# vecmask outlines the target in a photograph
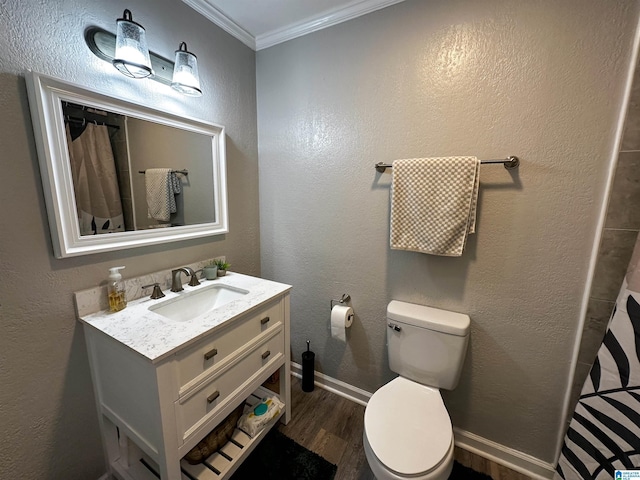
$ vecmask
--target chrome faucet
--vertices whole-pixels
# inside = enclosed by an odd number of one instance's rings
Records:
[[[189,267],[182,267],[172,271],[172,283],[171,292],[179,292],[183,290],[181,279],[181,273],[184,273],[190,276],[189,286],[197,286],[201,283],[198,281],[196,273]]]

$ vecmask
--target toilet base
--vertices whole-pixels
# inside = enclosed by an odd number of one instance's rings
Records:
[[[363,432],[363,443],[366,457],[369,465],[377,480],[447,480],[453,468],[454,446],[453,439],[444,459],[436,468],[424,475],[418,476],[401,476],[389,470],[382,464],[374,453],[369,443],[365,432]]]

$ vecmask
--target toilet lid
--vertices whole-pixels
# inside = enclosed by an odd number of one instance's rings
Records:
[[[452,425],[438,389],[421,385],[401,377],[398,377],[385,385],[374,393],[368,403],[365,411],[364,426],[367,439],[377,458],[388,468],[402,475],[416,475],[427,472],[437,466],[445,457],[450,448],[452,440]]]

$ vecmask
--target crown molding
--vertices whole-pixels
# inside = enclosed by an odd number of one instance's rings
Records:
[[[254,37],[215,7],[210,0],[181,0],[186,4],[218,26],[235,37],[254,50],[260,50],[352,19],[395,4],[405,0],[356,0],[341,7],[336,8],[308,18],[303,21],[286,26]]]
[[[181,0],[186,4],[195,10],[209,20],[254,50],[256,50],[256,45],[255,38],[248,32],[241,27],[211,4],[209,0]]]
[[[255,40],[256,44],[256,50],[261,50],[292,39],[335,25],[392,5],[405,0],[357,0],[344,6],[332,10],[326,11],[319,15],[305,19],[304,21],[286,26],[282,28],[257,36]]]

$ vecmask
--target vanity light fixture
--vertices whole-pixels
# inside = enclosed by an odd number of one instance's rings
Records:
[[[122,18],[117,19],[115,54],[112,63],[120,72],[129,77],[136,78],[143,78],[153,75],[150,58],[145,35],[145,30],[143,26],[133,21],[131,12],[125,8]]]
[[[196,56],[188,50],[185,42],[180,43],[179,48],[175,52],[175,63],[147,49],[144,27],[133,21],[130,10],[126,9],[122,18],[117,20],[117,35],[92,25],[86,29],[84,36],[88,47],[97,57],[112,64],[123,74],[132,78],[148,78],[170,86],[184,95],[198,97],[202,95],[200,83]]]
[[[172,88],[186,95],[193,96],[201,96],[202,92],[200,88],[200,84],[198,72],[197,57],[192,53],[188,51],[186,43],[182,42],[176,52],[172,83],[171,84]]]

